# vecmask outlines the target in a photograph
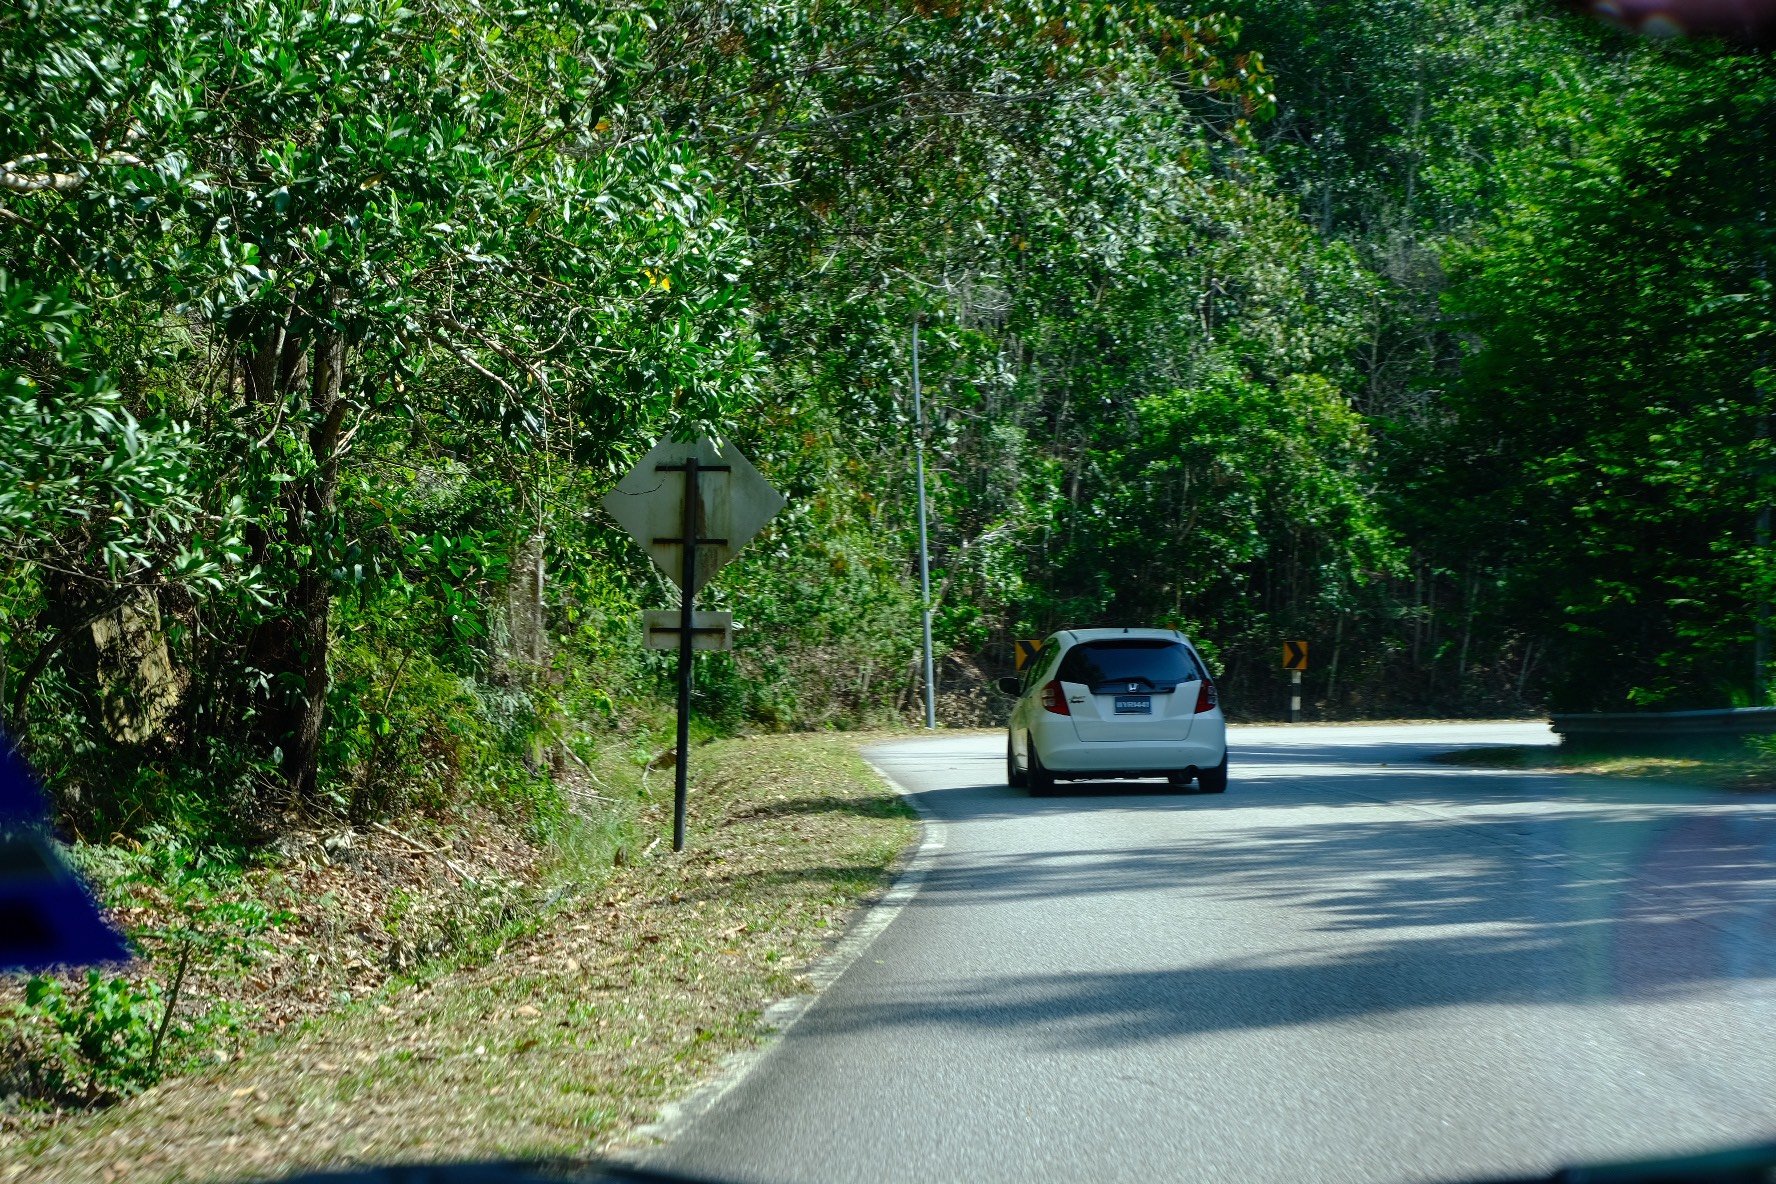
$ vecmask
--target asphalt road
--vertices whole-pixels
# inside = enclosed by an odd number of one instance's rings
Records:
[[[1236,729],[1225,796],[1178,795],[1139,783],[1077,787],[1038,801],[1003,785],[1003,738],[970,736],[884,744],[871,756],[941,822],[944,847],[912,902],[749,1074],[651,1161],[707,1178],[754,1181],[1432,1181],[1544,1172],[1563,1164],[1676,1153],[1770,1139],[1776,1132],[1776,801],[1673,786],[1458,768],[1422,759],[1455,746],[1551,741],[1535,724]]]

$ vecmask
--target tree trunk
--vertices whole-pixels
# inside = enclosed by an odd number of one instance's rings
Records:
[[[317,335],[312,364],[311,410],[316,419],[309,438],[317,469],[303,485],[303,527],[311,543],[310,561],[299,575],[291,606],[295,637],[295,657],[303,688],[300,712],[286,764],[288,785],[298,800],[309,804],[317,797],[319,754],[329,680],[330,610],[331,606],[330,547],[322,540],[331,530],[339,479],[339,448],[347,403],[341,396],[345,341],[334,331]]]
[[[1423,602],[1423,578],[1421,565],[1415,560],[1413,569],[1414,581],[1412,597],[1413,612],[1411,625],[1412,635],[1410,657],[1412,667],[1415,675],[1421,671],[1421,654],[1423,623],[1421,610]]]
[[[1464,626],[1458,662],[1458,691],[1465,687],[1467,661],[1472,633],[1478,582],[1478,577],[1471,566],[1470,567],[1464,590]]]
[[[109,592],[91,601],[83,594],[79,581],[52,572],[46,583],[47,607],[41,618],[52,628],[52,633],[23,667],[16,682],[9,686],[10,701],[7,705],[6,727],[16,739],[26,733],[26,714],[30,693],[37,680],[64,649],[72,645],[81,652],[73,664],[79,668],[73,681],[79,693],[89,699],[88,708],[96,712],[98,706],[96,652],[88,632],[94,622],[118,609],[127,599],[126,593]]]
[[[274,610],[255,627],[246,647],[246,664],[266,676],[268,696],[256,704],[253,741],[262,756],[281,752],[282,791],[274,806],[311,805],[317,796],[320,748],[328,684],[332,552],[330,523],[336,502],[343,418],[349,406],[341,397],[344,342],[336,333],[319,332],[308,345],[279,325],[248,357],[248,401],[264,401],[269,393],[296,403],[296,391],[306,382],[309,445],[316,465],[311,473],[285,487],[282,538],[274,531],[257,531],[252,539],[255,562],[275,562],[277,549],[306,550],[308,556],[280,596]]]
[[[1438,671],[1438,650],[1436,628],[1438,573],[1435,568],[1430,568],[1427,575],[1426,586],[1426,598],[1427,608],[1425,628],[1426,642],[1426,658],[1428,665],[1426,688],[1427,697],[1436,690]]]

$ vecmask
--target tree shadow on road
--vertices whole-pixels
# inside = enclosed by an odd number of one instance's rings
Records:
[[[1723,807],[1663,792],[1544,798],[1501,783],[1482,800],[1451,794],[1465,812],[1400,811],[1398,803],[1426,800],[1418,768],[1408,778],[1351,769],[1337,779],[1341,796],[1266,806],[1237,796],[1181,798],[1203,821],[1181,836],[1144,843],[1013,852],[973,852],[946,859],[930,872],[912,909],[944,910],[1038,903],[1077,913],[1111,897],[1110,910],[1167,935],[1221,916],[1231,930],[1272,920],[1287,930],[1264,956],[1195,962],[1184,956],[1174,969],[1053,968],[1050,951],[1018,952],[1030,972],[943,982],[823,1021],[848,1025],[1036,1026],[1059,1045],[1116,1043],[1184,1033],[1385,1016],[1456,1005],[1575,1004],[1681,998],[1720,984],[1776,980],[1776,810]],[[1113,793],[1128,812],[1180,808],[1128,795],[1124,786],[1036,803],[997,786],[927,792],[951,821],[1101,809]],[[1307,822],[1294,806],[1337,806]],[[1761,1039],[1776,1031],[1775,1003],[1760,1026]],[[1125,826],[1083,834],[1127,836]]]

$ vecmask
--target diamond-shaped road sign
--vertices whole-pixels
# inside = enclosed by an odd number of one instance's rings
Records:
[[[646,549],[656,566],[676,584],[682,584],[684,499],[689,483],[683,478],[687,460],[694,456],[700,469],[694,492],[698,497],[695,580],[688,592],[695,595],[787,502],[731,443],[718,448],[711,440],[701,438],[689,441],[664,440],[654,447],[601,502],[605,510]]]
[[[732,445],[718,446],[703,438],[688,441],[663,440],[629,472],[601,502],[608,513],[642,545],[658,568],[682,590],[678,613],[647,613],[643,622],[649,648],[667,639],[678,649],[677,733],[672,851],[684,850],[688,786],[689,727],[694,656],[699,649],[728,647],[732,625],[729,614],[699,614],[693,609],[697,592],[785,505],[785,500]]]

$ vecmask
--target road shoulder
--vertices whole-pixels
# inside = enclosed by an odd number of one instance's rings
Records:
[[[855,914],[841,938],[809,967],[803,977],[810,989],[772,1004],[761,1017],[766,1036],[759,1044],[730,1053],[707,1080],[684,1097],[665,1103],[657,1121],[638,1127],[609,1151],[618,1158],[645,1164],[736,1088],[776,1047],[814,1002],[849,969],[917,894],[948,840],[945,824],[919,806],[918,800],[875,762],[862,757],[882,783],[920,814],[920,839],[897,866],[890,888]]]

